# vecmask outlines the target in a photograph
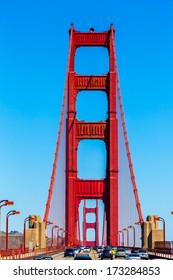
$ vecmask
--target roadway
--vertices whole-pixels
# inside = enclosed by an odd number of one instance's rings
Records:
[[[54,258],[52,259],[57,260],[73,260],[73,257],[64,257],[64,252],[60,252],[51,256]],[[95,250],[92,249],[90,253],[88,254],[91,256],[92,260],[100,260],[102,259],[98,258],[98,256]],[[166,259],[164,258],[159,258],[153,255],[149,255],[149,258],[150,260],[155,259]],[[124,258],[113,258],[114,261],[119,260],[124,260]],[[111,260],[109,259],[103,259],[106,260]],[[79,253],[82,254],[82,253],[83,252]]]
[[[64,252],[59,252],[61,253],[56,253],[58,254],[53,255],[53,259],[56,260],[73,260],[73,257],[64,257]],[[90,253],[86,253],[90,255],[93,260],[97,260],[100,258],[97,258],[97,253],[92,249]],[[79,253],[82,254],[82,253],[83,252]]]

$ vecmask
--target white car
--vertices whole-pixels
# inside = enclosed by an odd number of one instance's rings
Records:
[[[87,247],[84,247],[83,252],[85,252],[90,253],[91,249],[89,246],[85,246]]]
[[[117,248],[116,255],[115,253],[115,258],[120,257],[118,258],[122,257],[125,258],[126,256],[126,252],[124,248]]]
[[[80,251],[80,249],[78,248],[73,248],[74,250],[74,255],[78,255]]]
[[[139,249],[138,252],[141,258],[141,259],[145,259],[148,260],[149,258],[148,251],[145,249]]]
[[[125,260],[141,260],[140,254],[138,253],[129,253],[125,258]]]

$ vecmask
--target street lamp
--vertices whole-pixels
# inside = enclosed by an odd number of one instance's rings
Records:
[[[120,245],[120,232],[118,230],[118,245]]]
[[[59,233],[60,229],[58,225],[57,236],[57,248],[59,245]]]
[[[47,227],[49,225],[53,224],[53,222],[49,221],[47,221],[45,225]]]
[[[141,244],[141,248],[142,246],[142,242],[143,244],[142,237],[142,224],[139,220],[139,222],[136,222],[133,224],[141,226],[141,234],[140,238],[141,242],[140,240]]]
[[[6,253],[7,255],[8,247],[8,220],[9,216],[13,215],[17,215],[21,213],[20,212],[15,210],[13,210],[9,211],[6,215]]]
[[[28,217],[24,219],[24,232],[23,237],[24,251],[25,254],[26,245],[25,247],[26,241],[26,223],[27,221],[31,221],[35,220],[34,217],[28,216]]]
[[[59,226],[55,225],[52,227],[52,234],[51,243],[51,247],[53,247],[53,232],[54,228],[59,228]]]
[[[61,236],[61,245],[63,245],[63,233],[64,229],[62,228],[60,228],[60,231],[62,231]]]
[[[121,233],[122,233],[122,246],[124,246],[124,234],[123,230],[118,231]],[[121,244],[120,243],[120,245],[121,245]]]
[[[13,201],[5,200],[1,200],[0,203],[0,233],[1,231],[1,208],[4,206],[8,206],[6,205],[10,206],[14,204],[14,202]]]
[[[131,225],[129,226],[128,227],[128,228],[132,228],[133,230],[133,246],[135,249],[136,244],[135,246],[135,227]]]
[[[65,237],[67,232],[64,228],[62,231],[62,245],[64,245],[65,239]],[[64,237],[63,235],[64,233]]]
[[[125,228],[122,230],[127,232],[127,247],[129,247],[129,233],[127,228]]]
[[[165,247],[165,220],[161,217],[154,217],[154,220],[157,221],[161,221],[163,224],[163,235],[164,249]]]

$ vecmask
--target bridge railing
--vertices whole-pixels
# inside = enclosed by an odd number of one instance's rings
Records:
[[[173,259],[173,248],[156,248],[152,249],[148,249],[148,251],[149,253],[154,255],[154,256],[163,258],[168,259]]]
[[[56,253],[61,252],[64,250],[64,246],[56,246],[50,247],[50,246],[43,249],[39,249],[35,248],[32,250],[31,250],[28,248],[26,248],[25,252],[21,250],[21,248],[10,249],[6,251],[7,250],[0,250],[0,260],[17,260],[28,259],[32,259],[35,255],[40,254],[48,254],[46,253],[52,254]]]

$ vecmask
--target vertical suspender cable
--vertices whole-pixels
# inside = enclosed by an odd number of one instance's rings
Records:
[[[113,40],[113,46],[114,54],[115,68],[117,72],[117,79],[118,93],[118,97],[120,105],[121,118],[123,129],[125,141],[126,149],[128,160],[130,170],[131,178],[133,186],[134,196],[135,194],[136,205],[138,213],[140,225],[141,224],[144,222],[141,209],[138,193],[138,192],[136,184],[136,180],[135,179],[133,166],[131,156],[129,144],[128,139],[126,126],[123,107],[122,102],[122,100],[120,88],[120,84],[118,76],[118,66],[117,66],[115,50],[114,43],[114,38]]]
[[[56,149],[55,153],[53,166],[52,171],[51,179],[49,188],[48,195],[45,212],[44,217],[44,222],[46,223],[48,220],[48,218],[50,206],[52,195],[54,184],[56,171],[58,156],[60,144],[62,131],[63,121],[65,110],[65,106],[67,95],[68,74],[70,62],[71,52],[72,41],[73,33],[72,31],[70,34],[70,43],[68,56],[68,60],[66,73],[66,77],[64,89],[64,93],[63,100],[62,109],[61,113],[59,130],[58,135],[58,139],[56,145]]]

